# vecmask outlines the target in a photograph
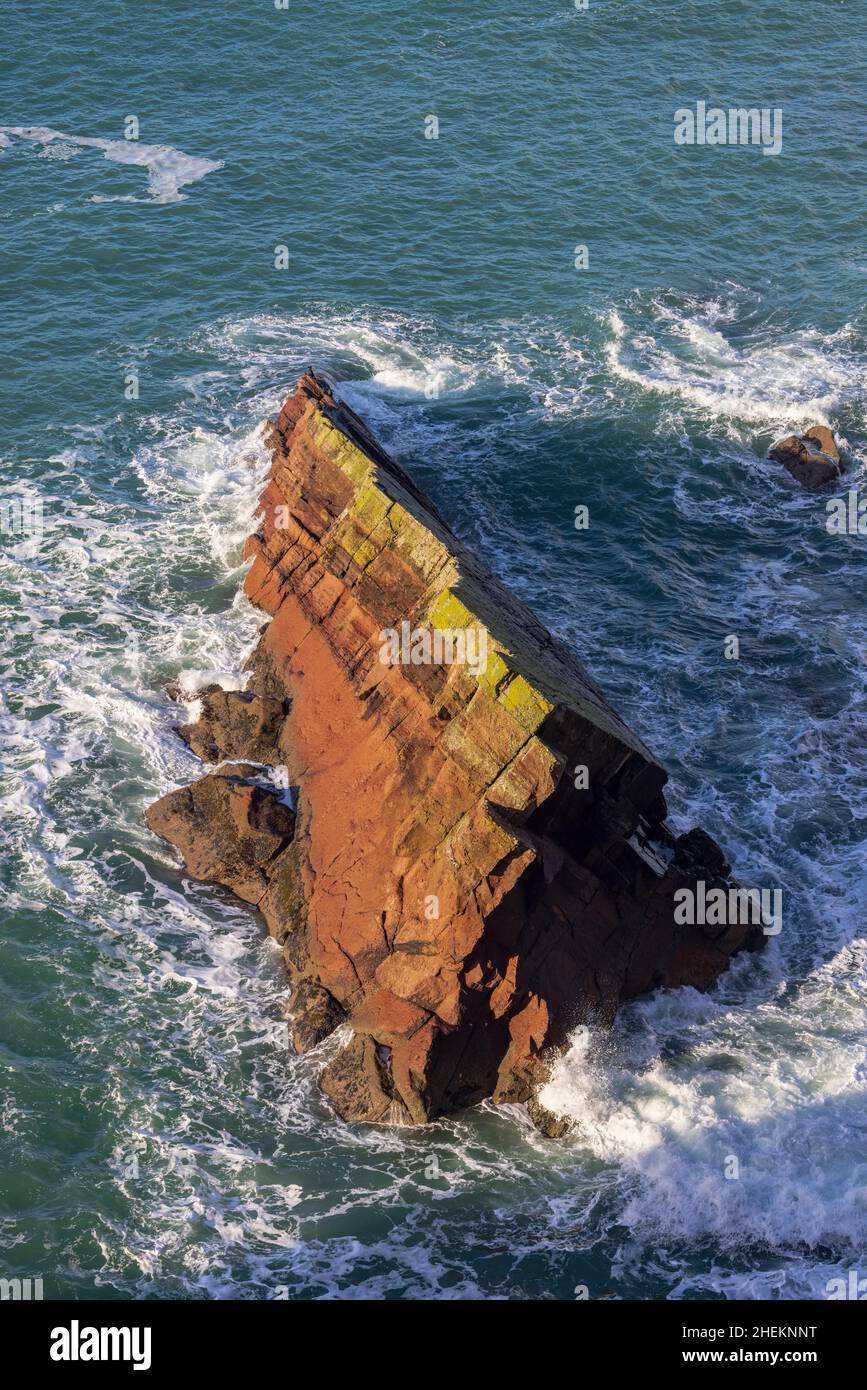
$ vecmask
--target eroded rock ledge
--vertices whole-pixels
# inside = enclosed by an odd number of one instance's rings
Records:
[[[665,824],[664,771],[576,660],[454,536],[438,510],[322,381],[308,372],[272,427],[273,464],[262,499],[262,529],[248,541],[250,599],[270,615],[252,658],[247,692],[204,691],[202,718],[182,735],[198,754],[223,767],[150,807],[148,824],[179,848],[192,875],[221,882],[258,906],[283,951],[292,981],[291,1024],[295,1046],[306,1051],[348,1018],[353,1038],[321,1076],[323,1089],[343,1118],[417,1123],[482,1100],[531,1101],[551,1053],[580,1021],[610,1021],[620,1003],[660,985],[708,988],[738,950],[764,941],[758,927],[675,925],[673,895],[682,886],[729,886],[729,869],[718,846],[700,829],[675,838]],[[382,633],[407,620],[412,630],[470,632],[487,646],[487,664],[385,664]],[[268,791],[255,764],[285,765],[295,790],[294,812]]]

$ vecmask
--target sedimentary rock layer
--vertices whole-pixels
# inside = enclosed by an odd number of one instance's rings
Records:
[[[235,777],[215,788],[212,774],[152,806],[148,823],[180,849],[192,874],[222,882],[258,905],[283,950],[292,982],[292,1033],[298,1048],[310,1048],[346,1019],[352,1039],[323,1073],[322,1088],[345,1119],[421,1122],[491,1096],[500,1101],[532,1100],[548,1056],[580,1021],[610,1021],[620,1003],[658,986],[710,986],[736,951],[763,941],[757,927],[677,925],[672,897],[679,887],[729,885],[729,869],[717,845],[699,829],[675,838],[665,824],[664,771],[573,656],[456,538],[437,508],[320,379],[307,373],[271,428],[272,468],[262,499],[262,527],[248,542],[247,595],[270,616],[252,658],[247,692],[205,691],[202,719],[183,733],[192,748],[211,761],[237,759],[286,767],[294,790],[294,817],[265,815],[254,768],[222,769]],[[440,658],[414,664],[410,652]]]

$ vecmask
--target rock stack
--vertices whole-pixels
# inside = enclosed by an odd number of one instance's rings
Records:
[[[202,715],[182,736],[216,770],[151,806],[147,824],[178,848],[191,875],[221,883],[257,906],[282,948],[291,980],[291,1032],[296,1049],[309,1050],[346,1020],[351,1038],[323,1072],[321,1086],[340,1115],[351,1121],[419,1123],[483,1100],[526,1101],[544,1123],[533,1097],[552,1054],[581,1021],[610,1022],[620,1003],[657,987],[710,986],[738,950],[763,944],[760,926],[676,924],[673,899],[679,887],[730,885],[729,868],[719,847],[700,829],[676,837],[665,823],[664,768],[614,711],[583,667],[454,535],[438,509],[321,379],[308,372],[271,427],[272,467],[261,501],[262,525],[248,543],[247,594],[270,618],[251,657],[247,691],[202,691]],[[286,769],[289,794],[274,789],[272,768]]]

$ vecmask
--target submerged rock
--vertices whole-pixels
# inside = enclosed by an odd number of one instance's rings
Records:
[[[727,886],[730,872],[719,847],[700,830],[675,838],[665,823],[665,770],[613,710],[576,658],[457,540],[435,505],[319,378],[307,373],[271,428],[272,468],[262,499],[263,527],[248,543],[247,593],[271,618],[250,661],[251,748],[270,746],[298,789],[294,829],[268,818],[222,773],[158,801],[147,822],[179,848],[193,874],[227,884],[258,905],[282,950],[295,988],[290,1002],[296,1045],[305,1050],[346,1019],[353,1036],[322,1076],[323,1091],[345,1119],[418,1123],[493,1096],[497,1101],[532,1101],[551,1054],[580,1022],[611,1020],[619,1004],[658,986],[710,986],[736,951],[764,944],[760,926],[684,926],[675,922],[674,893],[701,880]],[[222,754],[249,725],[236,700],[211,690],[201,724],[184,731],[191,748]],[[564,1132],[563,1123],[535,1105],[536,1120],[548,1133]]]
[[[839,450],[832,431],[826,426],[816,424],[810,426],[803,435],[791,435],[773,445],[769,452],[768,457],[782,464],[803,487],[809,490],[815,490],[832,482],[842,474],[843,468]]]

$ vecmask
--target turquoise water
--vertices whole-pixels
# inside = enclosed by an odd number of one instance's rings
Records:
[[[867,1262],[865,842],[865,537],[828,535],[824,499],[801,492],[764,454],[773,437],[818,417],[831,423],[851,453],[837,496],[863,485],[867,354],[865,172],[867,17],[857,3],[615,3],[389,3],[381,8],[258,0],[43,7],[10,0],[0,61],[0,251],[3,269],[0,498],[42,502],[44,534],[0,537],[2,708],[0,1018],[3,1276],[43,1277],[46,1297],[549,1297],[692,1298],[823,1297],[827,1280]],[[254,914],[216,889],[189,883],[141,821],[146,804],[199,769],[176,736],[164,681],[236,683],[261,618],[239,596],[241,552],[266,464],[260,428],[308,363],[325,369],[496,570],[564,637],[671,771],[671,815],[680,829],[700,821],[725,847],[744,883],[784,889],[784,930],[760,960],[743,961],[706,997],[684,990],[630,1007],[611,1035],[579,1033],[551,1083],[553,1099],[580,1121],[566,1142],[542,1140],[520,1110],[484,1108],[422,1131],[346,1128],[329,1114],[314,1086],[320,1059],[287,1052],[280,962]],[[783,108],[783,152],[673,145],[673,112],[698,102]],[[722,658],[728,635],[740,637],[740,660]],[[588,532],[572,525],[580,503],[591,507]],[[139,141],[123,141],[127,117],[139,119]]]

